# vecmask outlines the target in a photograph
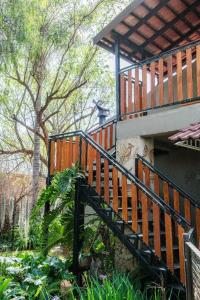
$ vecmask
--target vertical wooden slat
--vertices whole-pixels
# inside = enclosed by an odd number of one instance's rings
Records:
[[[103,141],[103,133],[102,128],[99,132],[99,145],[102,146],[103,144],[102,145]]]
[[[166,259],[168,268],[173,272],[174,272],[174,265],[173,248],[173,242],[172,227],[172,223],[171,216],[167,213],[165,213],[165,229],[166,247]],[[167,182],[164,182],[163,185],[163,191],[164,199],[167,204],[169,204],[169,187]]]
[[[150,65],[151,81],[151,106],[152,108],[156,106],[156,101],[155,86],[155,62],[152,62]]]
[[[175,189],[173,189],[173,196],[174,204],[174,208],[178,213],[180,210],[180,205],[179,200],[180,202],[179,196],[179,192]]]
[[[142,109],[145,109],[143,110],[147,109],[147,66],[145,65],[143,65],[142,70],[142,84],[143,82],[142,89]]]
[[[196,207],[195,210],[196,227],[196,234],[197,246],[200,250],[200,208]]]
[[[104,128],[104,149],[107,150],[108,150],[108,127]]]
[[[189,200],[185,198],[184,201],[184,209],[185,219],[189,222],[191,222],[191,205]]]
[[[127,198],[127,179],[125,175],[122,175],[122,217],[125,222],[129,221],[128,220],[128,213]]]
[[[161,107],[164,103],[164,92],[163,77],[163,61],[162,57],[159,61],[158,65],[159,79],[159,104]]]
[[[161,257],[161,246],[160,229],[160,209],[156,203],[153,203],[153,219],[154,237],[154,247],[155,253],[160,259]],[[158,175],[154,173],[154,191],[158,196],[159,194],[159,179]]]
[[[183,238],[184,230],[181,225],[178,225],[178,240],[179,252],[179,256],[180,272],[180,281],[181,281],[184,286],[185,284],[185,266],[184,249],[184,240]]]
[[[135,185],[135,184],[132,183],[131,186],[131,195],[132,211],[132,228],[134,232],[137,232],[138,228],[138,208],[137,193],[137,189]]]
[[[128,112],[132,112],[133,111],[132,104],[132,72],[130,69],[128,72]]]
[[[118,172],[116,168],[114,167],[113,166],[112,173],[113,189],[113,208],[116,213],[118,213]]]
[[[50,148],[50,175],[54,175],[55,169],[55,142],[53,141],[49,142],[51,143]]]
[[[138,171],[137,169],[138,173],[138,177],[142,182],[143,180],[143,164],[141,160],[139,158],[138,160]]]
[[[86,152],[87,154],[86,149],[86,142],[83,138],[82,140],[81,149],[81,162],[82,170],[85,171],[86,167]]]
[[[62,148],[61,163],[61,170],[63,171],[65,169],[66,161],[66,142],[64,139],[62,142]]]
[[[170,56],[167,58],[167,62],[168,76],[168,102],[166,103],[173,103],[173,76],[172,61],[172,56]]]
[[[87,156],[88,160],[87,158],[88,162],[88,182],[91,186],[93,182],[93,157],[92,153],[93,155],[93,150],[91,145],[89,143],[88,145],[88,154]]]
[[[109,204],[109,164],[108,160],[104,158],[104,197],[107,204]]]
[[[56,171],[59,172],[61,171],[61,163],[62,147],[62,141],[58,140],[57,143],[56,159]]]
[[[134,93],[134,111],[136,112],[140,110],[140,93],[139,78],[139,68],[136,68],[135,71],[135,78]]]
[[[148,200],[146,195],[142,192],[141,193],[142,209],[142,225],[143,241],[148,245],[149,243],[149,231],[148,214]]]
[[[173,189],[173,196],[174,208],[179,214],[180,210],[180,203],[179,192],[175,189]],[[178,230],[178,226],[176,223],[175,227],[175,231],[177,237]]]
[[[191,48],[187,48],[189,49],[186,49],[186,56],[187,72],[187,96],[188,98],[192,98],[193,96],[193,87],[192,70],[192,53]]]
[[[73,153],[73,163],[77,163],[79,159],[79,138],[78,135],[75,139],[74,143],[74,147],[72,148],[74,148]]]
[[[112,123],[109,127],[110,129],[109,142],[109,148],[111,149],[113,146],[113,125]]]
[[[122,73],[120,77],[120,95],[121,93],[120,102],[121,110],[121,114],[125,114],[126,112],[126,82],[124,74]]]
[[[101,156],[99,151],[96,151],[96,191],[100,196],[101,190]]]
[[[73,153],[73,138],[69,138],[69,169],[72,165]]]
[[[183,100],[183,88],[182,71],[182,52],[180,51],[176,54],[177,64],[177,100]]]
[[[196,64],[197,80],[197,96],[200,96],[200,45],[197,45],[196,48]]]
[[[69,168],[70,166],[70,153],[69,140],[66,140],[65,148],[66,154],[66,168]]]

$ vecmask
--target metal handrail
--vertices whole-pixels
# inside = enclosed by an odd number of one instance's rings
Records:
[[[145,158],[138,154],[137,155],[138,159],[139,159],[152,171],[158,175],[164,181],[168,182],[171,187],[176,189],[181,195],[189,200],[194,207],[200,208],[200,206],[192,197],[178,186],[168,177],[162,173],[155,167],[148,162]]]
[[[166,211],[176,220],[178,224],[180,224],[185,227],[191,226],[191,223],[189,222],[182,216],[170,206],[159,196],[155,193],[134,175],[131,173],[107,152],[99,145],[86,133],[81,130],[77,131],[76,131],[64,134],[57,135],[51,136],[50,135],[49,140],[58,140],[75,136],[80,136],[90,143],[95,149],[99,151],[101,155],[114,165],[114,167],[127,177],[127,179],[134,183],[137,187],[138,187],[161,208],[165,211]]]
[[[159,60],[161,58],[167,57],[168,56],[172,54],[175,54],[181,50],[187,50],[185,49],[191,48],[199,44],[200,44],[200,38],[199,40],[191,42],[185,45],[176,47],[176,48],[171,49],[158,55],[156,55],[150,58],[144,60],[137,63],[135,63],[127,67],[121,69],[119,73],[120,74],[128,71],[129,70],[139,67],[141,67],[146,64],[150,64],[152,62]]]
[[[97,132],[102,129],[106,128],[109,124],[113,124],[117,122],[117,120],[116,116],[114,116],[111,118],[103,124],[101,125],[99,125],[93,129],[92,129],[87,132],[88,134],[92,134]]]

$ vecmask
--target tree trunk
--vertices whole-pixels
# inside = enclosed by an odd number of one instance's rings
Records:
[[[32,187],[32,207],[34,207],[35,203],[36,203],[39,191],[39,183],[40,177],[39,179],[40,171],[40,139],[39,135],[40,131],[40,124],[39,120],[41,105],[41,88],[39,88],[39,91],[38,96],[36,100],[35,114],[35,123],[34,142],[33,160]]]

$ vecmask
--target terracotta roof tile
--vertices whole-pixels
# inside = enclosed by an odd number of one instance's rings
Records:
[[[169,140],[173,141],[171,142],[176,142],[191,139],[199,139],[200,137],[200,122],[199,122],[192,124],[186,128],[181,130],[177,133],[169,137]]]

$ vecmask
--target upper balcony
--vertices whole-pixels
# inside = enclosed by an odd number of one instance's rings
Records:
[[[132,119],[136,116],[144,116],[158,112],[168,111],[170,108],[181,107],[187,104],[196,104],[200,99],[200,0],[173,0],[168,1],[156,0],[135,0],[119,15],[95,37],[94,42],[98,45],[115,54],[116,68],[116,109],[118,120],[123,120]],[[128,62],[128,66],[124,68],[120,66],[124,58]]]

